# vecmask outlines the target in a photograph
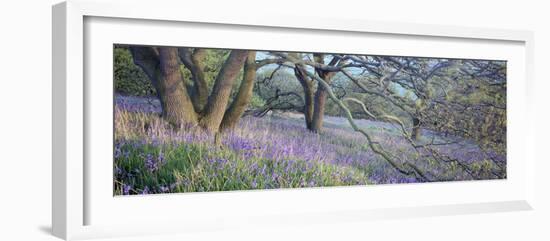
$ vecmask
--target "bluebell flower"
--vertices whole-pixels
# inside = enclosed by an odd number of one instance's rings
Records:
[[[145,162],[146,169],[147,168],[150,172],[154,172],[158,167],[157,163],[151,154],[147,154]]]
[[[124,195],[129,195],[132,188],[132,186],[131,185],[123,184],[122,187],[122,191]]]
[[[145,186],[141,193],[142,194],[149,194],[150,192],[149,187],[147,186]]]

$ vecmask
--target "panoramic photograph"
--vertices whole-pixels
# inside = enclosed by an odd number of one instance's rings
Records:
[[[291,52],[260,50],[154,46],[115,44],[113,48],[114,128],[113,159],[113,195],[133,195],[298,188],[311,188],[344,186],[490,180],[507,178],[506,139],[506,112],[507,66],[504,60],[440,58],[425,56],[389,56],[370,54]]]

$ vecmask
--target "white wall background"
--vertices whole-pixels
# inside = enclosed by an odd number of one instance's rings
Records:
[[[294,228],[249,230],[244,227],[240,230],[226,230],[222,233],[202,233],[172,237],[148,237],[117,239],[122,240],[169,240],[173,239],[204,240],[284,240],[288,239],[319,240],[363,240],[367,239],[388,240],[550,240],[549,228],[550,218],[550,180],[544,176],[550,168],[545,152],[547,141],[545,136],[550,136],[549,113],[547,94],[550,90],[550,81],[547,76],[550,60],[547,56],[550,52],[550,8],[541,0],[506,1],[498,0],[482,1],[476,0],[442,1],[432,0],[324,1],[277,0],[273,1],[250,1],[251,6],[243,5],[244,1],[225,1],[195,0],[193,4],[213,8],[210,14],[223,14],[239,12],[250,9],[256,11],[281,11],[291,15],[310,16],[323,16],[391,21],[531,30],[535,31],[535,73],[537,105],[533,107],[537,112],[537,137],[538,165],[536,210],[528,212],[469,215],[326,225],[302,225]],[[0,10],[0,175],[0,240],[56,240],[50,233],[51,203],[51,5],[59,2],[52,0],[21,0],[2,3]]]

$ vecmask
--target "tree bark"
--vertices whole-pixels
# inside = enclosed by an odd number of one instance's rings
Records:
[[[231,93],[233,83],[243,65],[248,54],[248,51],[244,50],[232,50],[228,58],[225,62],[217,77],[212,91],[202,114],[202,118],[200,119],[199,124],[202,128],[214,133],[218,132],[227,106],[229,97]]]
[[[327,95],[327,93],[323,86],[318,86],[318,88],[315,95],[314,110],[313,114],[311,127],[310,129],[311,131],[316,133],[320,133],[322,129],[325,107]],[[324,78],[323,78],[327,83],[331,83]]]
[[[294,70],[295,71],[295,75],[302,86],[304,94],[304,109],[303,111],[307,129],[311,131],[314,109],[314,100],[313,81],[308,77],[304,71],[306,71],[304,65],[297,64]]]
[[[244,67],[244,72],[243,79],[240,86],[238,93],[229,108],[225,113],[222,122],[221,126],[221,130],[231,129],[234,128],[240,119],[249,103],[253,94],[254,83],[256,78],[256,51],[249,51]]]
[[[185,66],[192,74],[193,86],[192,91],[189,91],[189,94],[193,103],[196,112],[200,113],[204,107],[208,98],[208,88],[204,72],[205,65],[204,62],[207,53],[208,52],[204,49],[197,48],[192,51],[188,48],[183,47],[178,49],[180,59]]]
[[[161,103],[163,118],[173,125],[180,127],[188,124],[193,125],[197,125],[197,116],[187,93],[179,67],[178,56],[178,52],[176,48],[172,48],[134,47],[130,47],[134,63],[140,67],[146,74],[149,78],[157,92],[157,96]]]
[[[161,92],[159,88],[158,78],[160,69],[159,68],[159,60],[158,49],[151,47],[130,47],[130,49],[134,63],[142,69],[148,77],[156,91],[157,96],[161,103],[161,107],[164,113],[165,108],[161,96]]]
[[[311,127],[310,130],[311,131],[319,134],[322,130],[324,115],[325,108],[327,96],[327,90],[321,85],[319,85],[315,94],[314,108]],[[316,69],[317,74],[328,84],[330,84],[333,76],[335,75],[335,72],[328,72],[320,69]],[[324,54],[314,54],[315,63],[316,62],[324,65]],[[331,66],[335,64],[335,58],[330,64]]]
[[[188,95],[183,81],[183,77],[179,67],[178,54],[177,48],[159,48],[159,62],[160,72],[158,84],[159,84],[160,95],[165,108],[163,112],[163,117],[169,122],[179,127],[189,124],[193,125],[197,125],[197,116],[191,101]]]

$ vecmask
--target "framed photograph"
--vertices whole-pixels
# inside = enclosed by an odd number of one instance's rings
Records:
[[[154,8],[146,1],[86,1],[75,0],[54,5],[53,13],[53,234],[64,239],[76,239],[148,234],[192,232],[267,225],[292,225],[306,222],[331,223],[344,221],[524,210],[532,209],[535,170],[534,139],[530,124],[529,112],[533,41],[531,32],[337,19],[309,18],[271,14],[214,16],[202,11],[179,13],[185,4],[175,1],[155,1]]]

